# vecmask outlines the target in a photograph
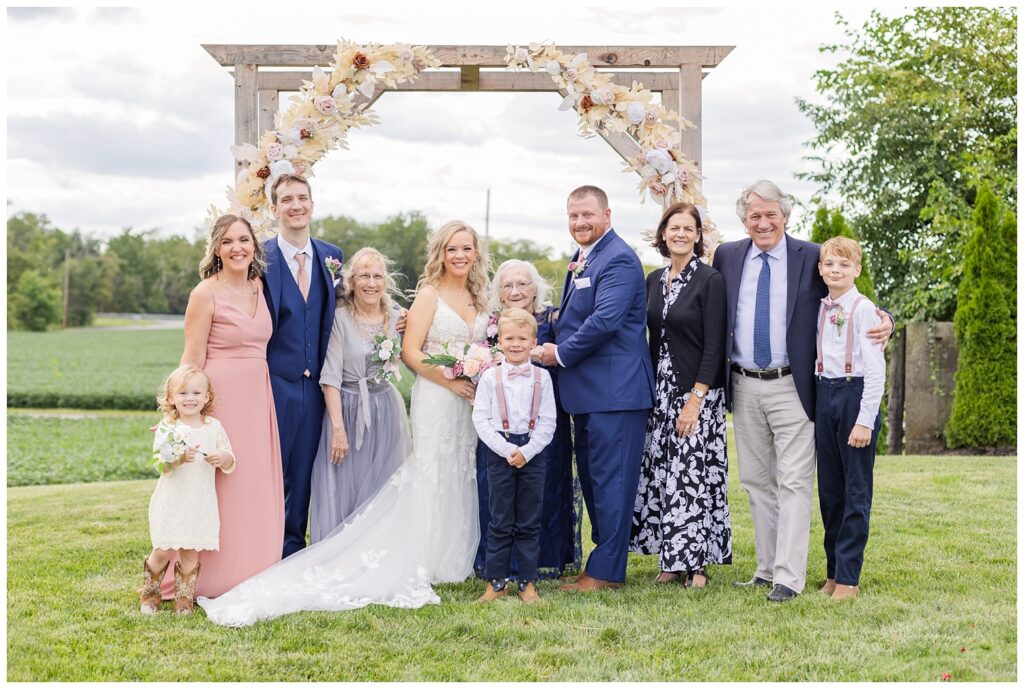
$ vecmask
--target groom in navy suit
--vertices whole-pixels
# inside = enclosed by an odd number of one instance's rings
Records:
[[[575,455],[581,485],[591,524],[595,547],[588,559],[583,573],[575,583],[563,586],[562,590],[583,591],[621,587],[625,578],[627,554],[647,420],[654,398],[654,383],[646,336],[646,301],[643,269],[635,252],[611,228],[611,213],[605,191],[593,186],[581,186],[569,195],[567,205],[569,231],[580,248],[574,256],[564,283],[560,314],[555,325],[556,342],[536,349],[541,364],[561,366],[557,384],[563,406],[573,417]]]
[[[279,235],[264,244],[267,265],[264,287],[273,320],[273,334],[268,344],[267,358],[274,398],[280,440],[285,498],[285,527],[283,558],[304,548],[310,500],[311,473],[320,437],[325,405],[319,379],[333,323],[336,303],[333,276],[325,264],[328,257],[342,261],[342,252],[337,246],[309,237],[309,229],[313,208],[310,185],[299,175],[281,175],[274,183],[271,191],[272,211],[278,221]]]

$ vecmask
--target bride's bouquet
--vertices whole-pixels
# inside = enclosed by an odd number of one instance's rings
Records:
[[[422,363],[432,366],[440,366],[445,379],[453,380],[459,377],[466,377],[475,383],[485,370],[500,363],[500,350],[496,347],[490,347],[485,343],[467,343],[463,346],[461,354],[452,354],[450,350],[450,343],[445,343],[440,353],[434,354],[424,359]]]

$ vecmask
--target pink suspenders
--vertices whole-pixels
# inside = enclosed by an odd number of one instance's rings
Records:
[[[502,428],[507,431],[510,427],[507,410],[506,402],[502,380],[502,367],[500,366],[495,369],[495,377],[496,395],[499,411],[502,421]],[[542,387],[540,369],[535,366],[533,368],[533,378],[534,378],[531,414],[529,422],[529,431],[534,430],[539,411]]]
[[[853,335],[854,331],[853,323],[854,315],[859,304],[865,297],[861,294],[854,302],[848,317],[847,325],[848,327],[847,332],[845,358],[845,373],[849,376],[852,372]],[[818,323],[817,334],[817,348],[816,373],[820,375],[823,371],[822,339],[825,320],[828,309],[822,308]]]

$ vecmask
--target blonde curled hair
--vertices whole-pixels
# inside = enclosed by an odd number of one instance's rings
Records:
[[[160,386],[156,399],[158,410],[163,412],[166,420],[171,421],[177,420],[179,416],[178,412],[173,403],[173,396],[185,387],[190,379],[197,376],[205,380],[207,385],[208,400],[199,413],[205,418],[210,415],[214,407],[214,394],[211,382],[205,371],[193,365],[182,365],[170,373]]]
[[[381,307],[384,313],[384,334],[389,332],[393,300],[398,295],[399,291],[393,272],[393,262],[378,250],[372,247],[364,247],[355,252],[350,258],[343,270],[343,278],[337,287],[337,308],[346,308],[350,314],[354,316],[354,293],[353,278],[357,267],[370,262],[378,262],[383,266],[385,281],[381,302]]]
[[[267,267],[262,244],[257,239],[249,221],[242,217],[231,214],[226,214],[219,217],[216,221],[207,242],[204,256],[199,265],[199,272],[201,279],[205,279],[220,272],[223,268],[222,262],[217,252],[221,241],[229,228],[236,222],[241,222],[246,226],[254,244],[253,257],[248,270],[248,279],[252,280],[261,276]]]
[[[489,283],[488,278],[489,258],[486,250],[482,247],[478,233],[464,221],[454,220],[445,224],[430,236],[427,247],[427,261],[416,288],[418,292],[425,284],[436,288],[445,274],[444,257],[446,248],[453,235],[463,230],[471,235],[476,253],[475,259],[467,277],[467,287],[478,312],[484,312],[487,308]]]

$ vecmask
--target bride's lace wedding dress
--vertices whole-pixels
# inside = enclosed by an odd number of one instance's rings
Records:
[[[224,626],[243,626],[300,610],[347,610],[374,604],[410,608],[441,602],[430,584],[462,581],[473,574],[473,561],[479,538],[475,458],[476,437],[468,401],[419,376],[413,387],[411,409],[414,451],[390,479],[374,496],[322,541],[304,549],[247,580],[215,599],[198,599],[210,620]],[[445,342],[463,343],[485,339],[487,315],[479,314],[472,329],[440,298],[423,347],[428,354],[439,352]]]

